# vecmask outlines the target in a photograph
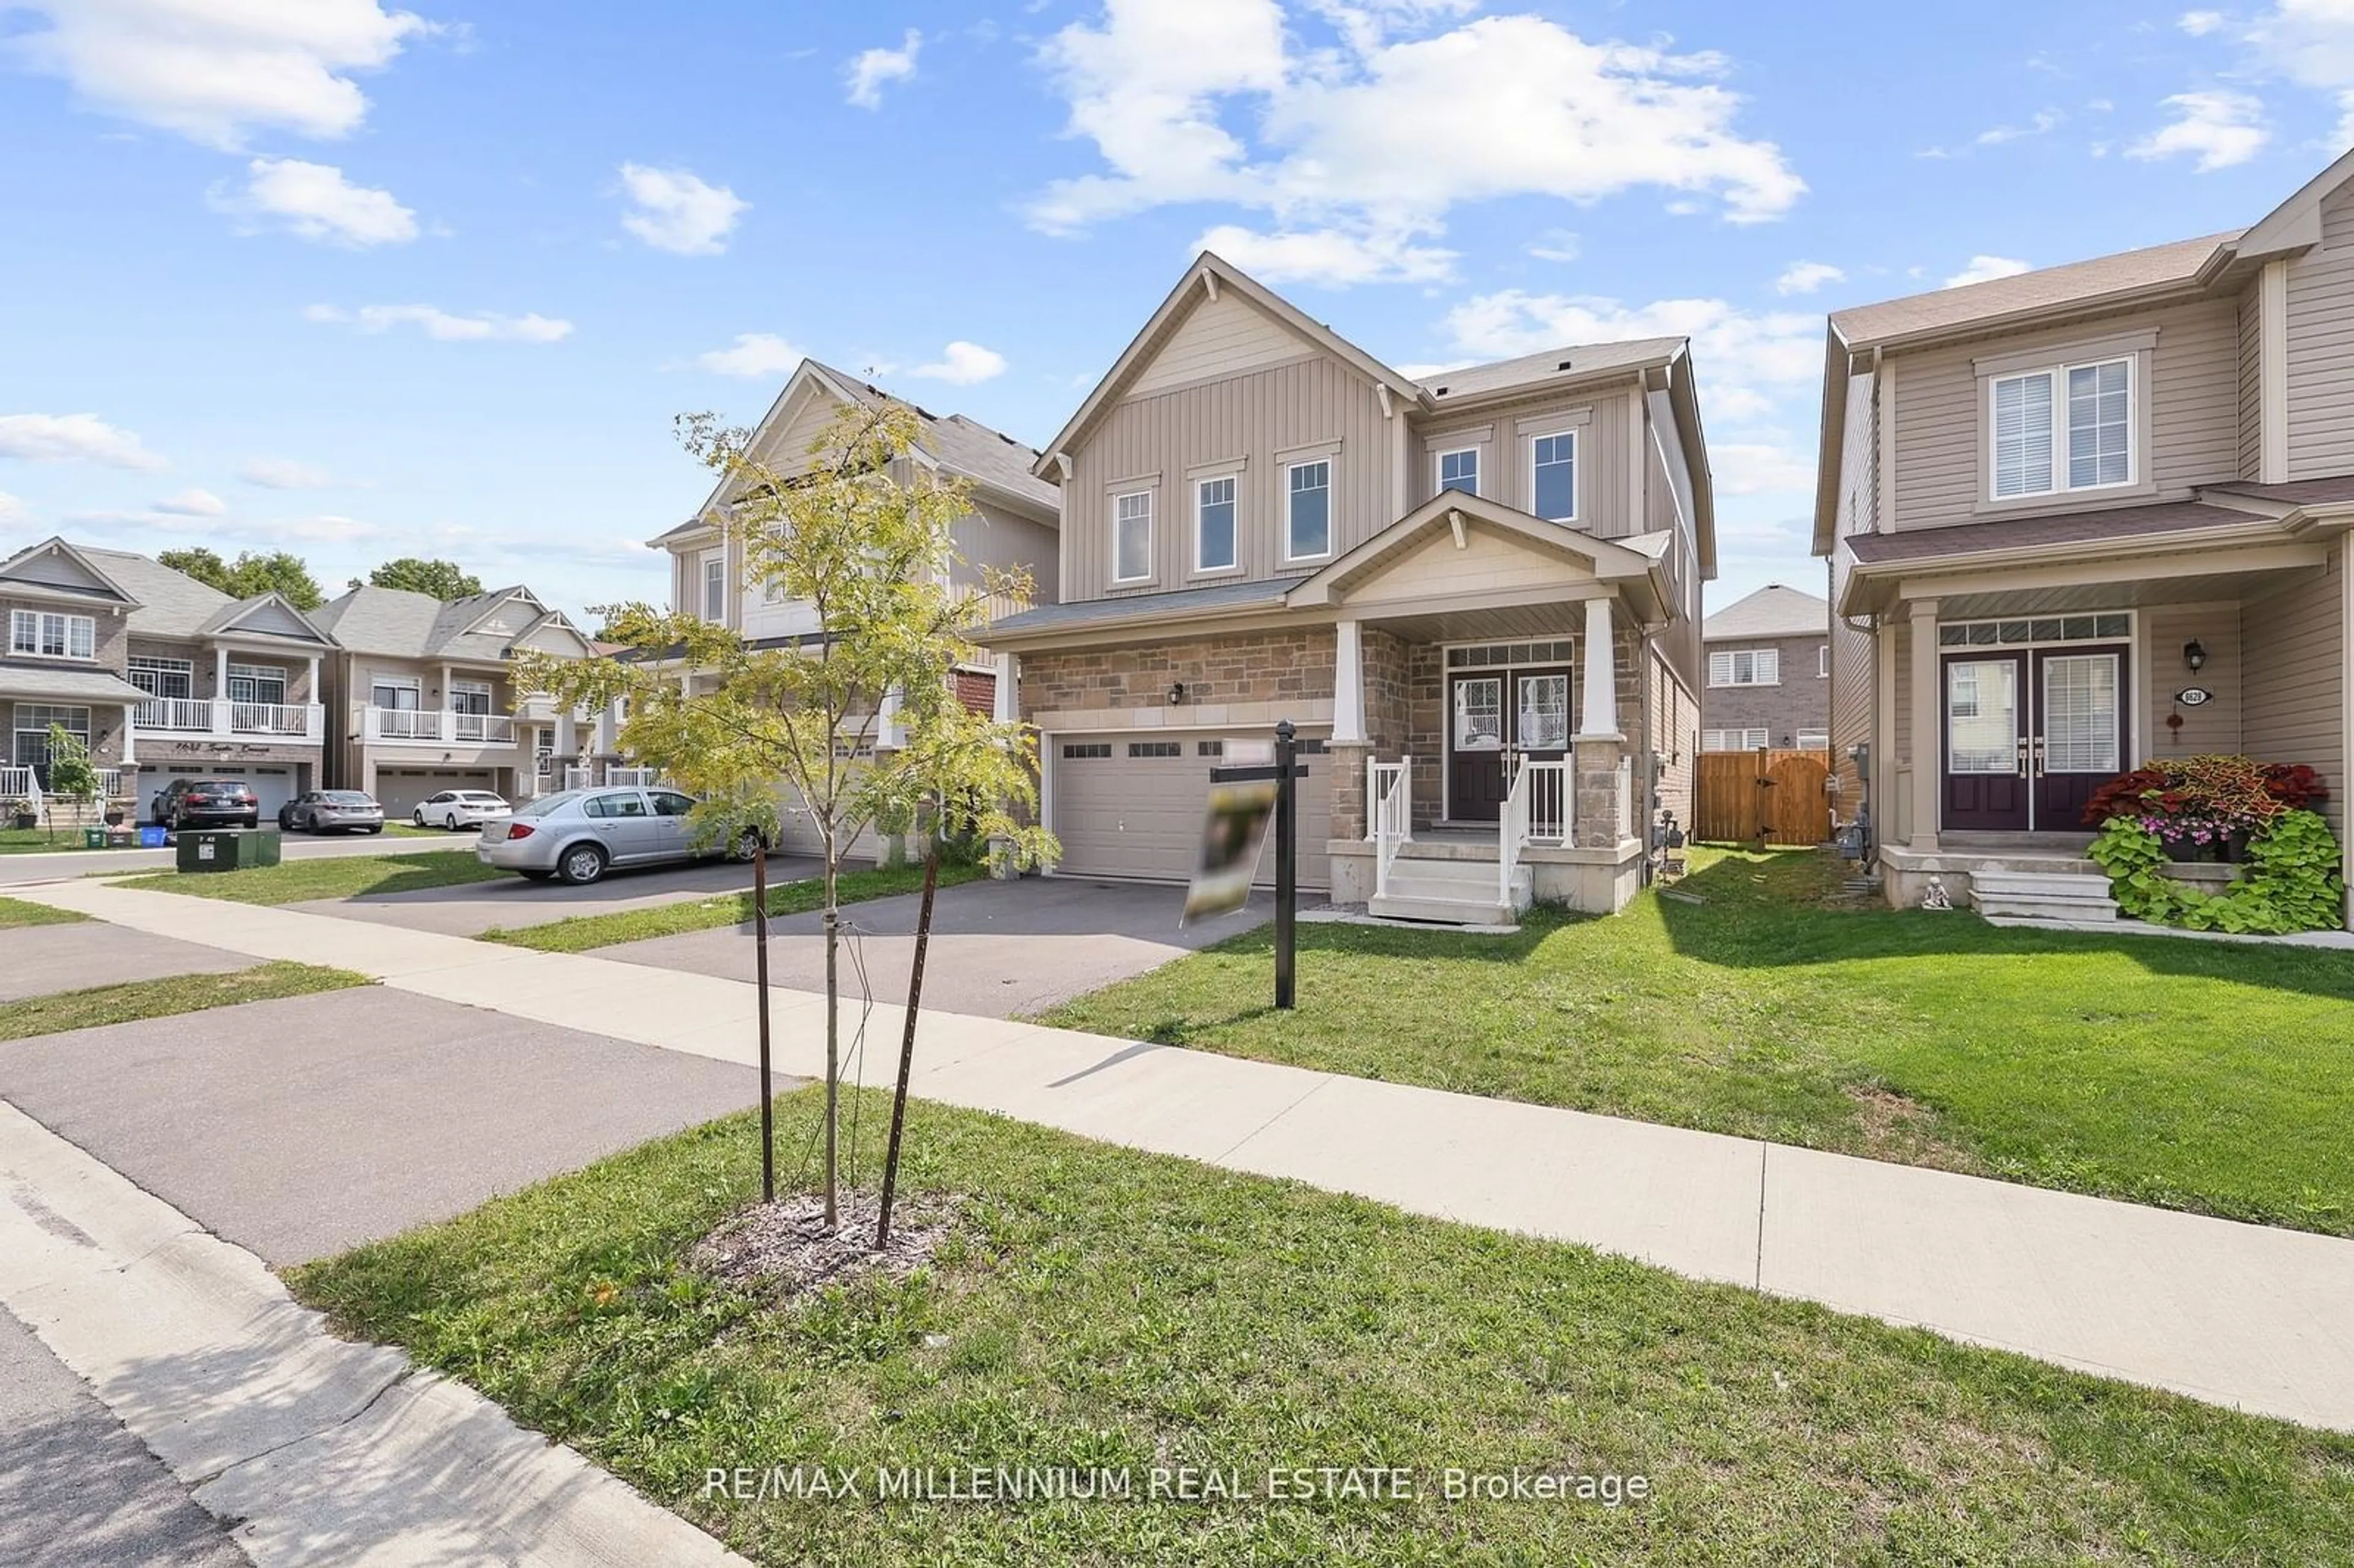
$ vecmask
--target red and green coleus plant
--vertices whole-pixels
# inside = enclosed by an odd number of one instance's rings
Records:
[[[2284,812],[2304,810],[2327,793],[2315,769],[2300,764],[2264,764],[2242,755],[2204,754],[2168,761],[2149,761],[2103,784],[2087,802],[2084,824],[2097,829],[2114,818],[2129,818],[2166,843],[2204,845],[2228,842],[2235,835],[2259,836]]]

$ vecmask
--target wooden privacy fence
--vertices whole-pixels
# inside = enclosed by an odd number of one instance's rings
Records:
[[[1825,789],[1830,764],[1827,750],[1763,750],[1701,753],[1699,758],[1692,836],[1704,841],[1744,842],[1761,837],[1770,843],[1813,845],[1826,841],[1830,835],[1830,801]]]

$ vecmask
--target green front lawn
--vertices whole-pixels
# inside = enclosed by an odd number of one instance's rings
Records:
[[[202,973],[124,983],[0,1002],[0,1042],[172,1015],[372,983],[366,977],[345,970],[278,960],[228,973]]]
[[[966,1227],[934,1267],[898,1286],[866,1282],[794,1306],[753,1299],[682,1261],[692,1241],[758,1192],[749,1113],[638,1149],[433,1227],[291,1271],[290,1284],[346,1332],[402,1345],[767,1564],[1235,1564],[1840,1563],[2005,1565],[2101,1562],[2298,1565],[2354,1560],[2354,1439],[2264,1420],[1556,1245],[1409,1217],[1385,1206],[917,1102],[904,1191],[961,1197]],[[821,1466],[1110,1467],[1132,1473],[1138,1501],[886,1504],[865,1500],[738,1500],[705,1495],[707,1470]],[[1638,1503],[1442,1499],[1444,1468],[1642,1476],[1651,1495]],[[1266,1501],[1268,1468],[1411,1466],[1418,1494],[1409,1500]],[[1147,1498],[1150,1467],[1232,1468],[1257,1501],[1183,1502]],[[788,1180],[814,1128],[815,1090],[783,1098],[777,1136]],[[885,1102],[864,1098],[868,1175]]]
[[[0,827],[0,854],[48,853],[78,850],[82,846],[80,830],[58,829],[54,832],[40,828],[19,829]]]
[[[578,952],[622,943],[737,926],[754,919],[754,896],[747,893],[666,904],[635,910],[572,917],[517,929],[492,928],[478,939],[550,952]],[[883,867],[843,873],[837,881],[837,899],[843,904],[919,892],[924,875],[920,863],[912,866]],[[767,900],[771,917],[807,913],[822,907],[822,879],[810,878],[771,885]],[[946,888],[987,875],[984,866],[943,863],[938,885]]]
[[[384,856],[337,856],[287,860],[276,866],[213,873],[159,873],[123,880],[120,885],[260,905],[281,905],[312,900],[385,895],[508,877],[514,874],[482,864],[471,848]]]
[[[1345,1073],[1766,1139],[2341,1234],[2354,1227],[2354,953],[2136,936],[2104,937],[1993,928],[1971,915],[1831,906],[1838,870],[1812,852],[1701,853],[1683,889],[1706,902],[1683,904],[1648,892],[1622,916],[1600,920],[1537,910],[1514,938],[1332,925],[1300,926],[1297,1012],[1271,1011],[1271,940],[1265,927],[1057,1008],[1048,1022]]]
[[[77,912],[12,898],[0,897],[0,928],[69,923],[85,920],[89,917]]]

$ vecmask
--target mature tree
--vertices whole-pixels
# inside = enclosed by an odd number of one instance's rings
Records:
[[[369,574],[368,581],[371,586],[428,594],[447,602],[473,597],[484,592],[482,581],[450,560],[402,557],[381,565]]]
[[[891,406],[848,408],[811,442],[805,467],[779,472],[753,456],[750,433],[697,415],[680,419],[683,444],[718,475],[732,503],[715,520],[740,548],[748,580],[778,583],[785,596],[811,607],[819,634],[808,647],[755,649],[725,626],[636,604],[599,608],[612,639],[631,651],[622,658],[571,662],[526,652],[519,657],[518,686],[574,703],[629,698],[624,749],[705,799],[693,825],[704,842],[737,839],[753,823],[772,831],[779,794],[807,814],[822,846],[826,990],[826,1219],[838,1224],[838,1115],[841,1067],[838,882],[843,856],[863,831],[905,829],[923,800],[953,800],[970,832],[1024,864],[1055,853],[1052,836],[1016,819],[1034,807],[1035,736],[1021,725],[998,725],[965,711],[949,697],[949,671],[981,655],[970,640],[986,617],[981,596],[951,587],[952,524],[970,510],[964,485],[909,461],[921,429],[911,410]],[[888,700],[896,703],[905,744],[876,755]],[[1023,591],[1021,574],[991,574],[990,590]],[[687,671],[716,681],[716,689],[686,693],[680,679]]]
[[[263,554],[241,552],[234,563],[224,562],[218,554],[207,546],[162,551],[156,557],[159,563],[239,599],[275,591],[301,610],[318,609],[325,597],[302,559],[284,551]]]

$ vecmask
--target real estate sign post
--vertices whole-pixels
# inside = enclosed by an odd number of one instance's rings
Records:
[[[1287,719],[1278,724],[1271,764],[1214,768],[1200,855],[1184,906],[1183,919],[1230,913],[1245,906],[1271,819],[1276,848],[1275,1006],[1286,1010],[1293,1007],[1297,858],[1297,779],[1305,773],[1298,764],[1294,725]],[[1242,747],[1230,744],[1227,755],[1242,755]]]

